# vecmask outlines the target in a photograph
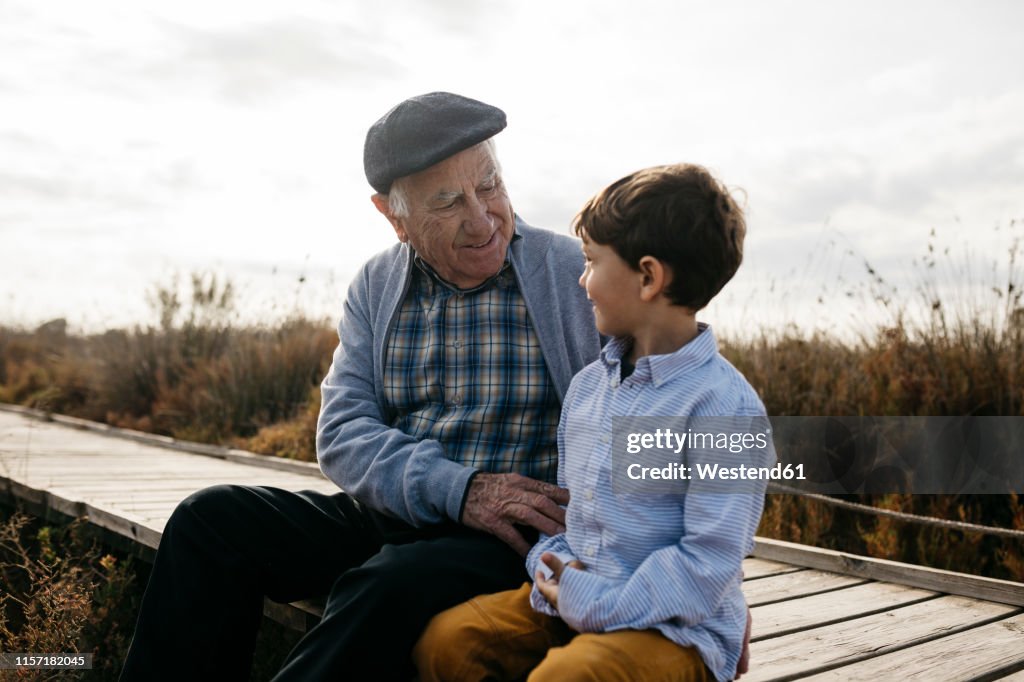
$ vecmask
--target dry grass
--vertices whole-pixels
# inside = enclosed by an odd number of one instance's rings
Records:
[[[193,276],[186,306],[174,286],[158,288],[151,297],[158,324],[85,336],[68,335],[62,324],[52,323],[31,331],[0,328],[0,400],[188,439],[233,445],[268,454],[313,461],[319,385],[337,338],[327,324],[297,316],[274,328],[234,324],[232,286],[207,276]],[[758,389],[771,415],[1024,415],[1024,312],[1021,308],[1022,285],[1016,269],[1019,242],[1013,242],[1006,281],[989,287],[995,300],[964,305],[940,296],[936,281],[925,276],[917,290],[920,306],[891,310],[892,293],[868,264],[872,297],[892,312],[891,321],[851,342],[821,335],[806,339],[790,332],[723,343],[723,352]],[[99,675],[112,678],[131,637],[138,589],[131,572],[116,559],[78,541],[73,530],[56,530],[16,515],[0,522],[0,570],[7,592],[0,600],[0,646],[9,651],[97,651],[110,667]],[[844,511],[801,497],[769,494],[759,534],[778,539],[1001,578],[1024,580],[1024,542],[908,524]],[[858,499],[886,508],[1024,530],[1024,502],[1015,495],[959,496],[892,495]],[[935,257],[922,263],[926,274],[941,270]],[[287,639],[275,630],[272,639]]]
[[[274,328],[233,325],[232,288],[210,277],[193,276],[191,306],[184,312],[172,287],[159,289],[152,295],[160,325],[81,336],[69,336],[60,325],[47,325],[31,332],[0,328],[0,400],[193,441],[251,446],[266,454],[279,454],[309,460],[314,455],[309,420],[311,395],[326,371],[337,336],[326,324],[296,316]]]
[[[30,332],[0,328],[0,400],[188,439],[239,446],[263,453],[313,461],[319,383],[337,339],[328,325],[298,316],[274,328],[233,325],[232,286],[207,276],[192,276],[190,296],[180,296],[174,287],[157,288],[151,297],[159,324],[89,336],[71,336],[57,323]],[[921,279],[910,299],[896,307],[897,292],[866,262],[865,299],[884,307],[890,321],[850,341],[820,334],[806,339],[792,332],[766,333],[744,340],[723,340],[723,354],[749,378],[772,415],[1024,415],[1024,286],[1019,271],[1020,239],[1015,237],[1002,267],[961,266],[929,242],[926,255],[917,263]],[[1023,543],[915,526],[833,510],[804,498],[770,495],[760,532],[771,537],[993,576],[1024,579]],[[913,496],[865,499],[879,506],[1024,530],[1024,513],[1016,496]],[[999,281],[963,280],[966,271],[996,273]]]
[[[5,514],[0,510],[0,567],[4,588],[0,596],[0,650],[11,652],[69,652],[94,654],[94,670],[80,675],[92,679],[116,679],[131,636],[141,592],[131,562],[104,552],[84,534],[85,524],[77,522],[64,526],[45,525],[21,513]],[[12,679],[74,679],[79,676],[69,671],[54,672],[36,671],[23,674],[10,673]]]
[[[844,341],[820,334],[808,339],[794,333],[766,334],[739,342],[723,342],[723,354],[740,369],[761,394],[769,414],[803,416],[937,416],[970,415],[1024,416],[1024,280],[1020,273],[1021,238],[1013,235],[1003,263],[977,263],[968,256],[958,259],[929,241],[924,256],[915,262],[919,278],[909,299],[895,306],[896,293],[868,262],[864,264],[867,277],[861,299],[883,306],[890,322],[862,333],[856,341]],[[834,509],[816,501],[784,495],[769,495],[759,534],[828,548],[989,576],[1024,581],[1024,542],[921,526]],[[1024,531],[1024,511],[1017,496],[989,495],[866,495],[856,500],[884,508]],[[1010,235],[1021,226],[1011,221]]]

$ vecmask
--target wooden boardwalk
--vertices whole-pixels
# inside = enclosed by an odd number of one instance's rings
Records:
[[[1024,680],[1024,585],[849,555],[759,538],[753,557],[746,559],[744,589],[754,617],[751,672],[742,679],[749,681],[805,679],[824,680]],[[20,504],[36,515],[81,517],[146,558],[152,557],[163,527],[176,503],[197,489],[217,483],[238,483],[330,492],[337,489],[321,475],[315,465],[265,458],[222,448],[186,444],[61,417],[48,422],[25,410],[0,407],[0,501]],[[267,614],[297,628],[307,628],[316,618],[316,609],[306,605],[268,605]]]

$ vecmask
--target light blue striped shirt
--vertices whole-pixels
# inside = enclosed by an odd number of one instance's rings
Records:
[[[564,534],[542,538],[527,557],[527,571],[534,577],[541,553],[551,551],[580,559],[587,570],[566,569],[559,585],[559,612],[555,612],[535,587],[530,598],[535,610],[560,617],[579,632],[656,629],[676,643],[695,647],[717,679],[732,679],[740,656],[747,609],[741,590],[742,560],[750,552],[763,507],[765,482],[753,484],[760,493],[708,493],[652,495],[615,494],[611,486],[613,416],[764,416],[764,405],[744,377],[720,355],[711,328],[702,324],[697,337],[674,353],[640,358],[631,376],[620,381],[621,359],[629,349],[629,340],[615,339],[608,343],[597,360],[576,374],[566,395],[558,430],[559,484],[571,491]],[[770,447],[754,465],[767,466],[775,457]]]

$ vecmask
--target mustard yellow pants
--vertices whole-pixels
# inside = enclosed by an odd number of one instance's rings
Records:
[[[422,682],[444,681],[519,680],[526,679],[530,682],[599,680],[607,682],[641,680],[652,682],[707,682],[714,679],[695,649],[680,646],[653,630],[578,634],[559,619],[534,612],[529,603],[531,584],[526,582],[520,589],[478,597],[441,613],[432,619],[414,649],[413,656]]]

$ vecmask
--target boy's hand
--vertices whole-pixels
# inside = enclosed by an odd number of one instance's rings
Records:
[[[564,532],[565,510],[560,506],[569,503],[569,492],[555,485],[526,477],[519,474],[497,474],[479,473],[471,480],[461,521],[464,525],[493,534],[525,557],[532,547],[515,528],[516,524],[530,526],[549,536]]]
[[[549,552],[545,552],[540,557],[541,561],[551,569],[552,573],[551,578],[545,578],[542,572],[538,571],[535,577],[536,587],[553,608],[558,609],[559,579],[565,568],[574,568],[580,570],[585,570],[584,564],[576,559],[564,564],[557,556]]]

